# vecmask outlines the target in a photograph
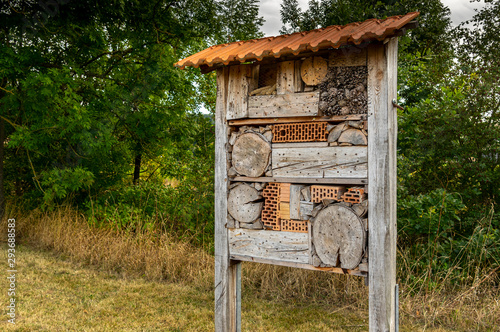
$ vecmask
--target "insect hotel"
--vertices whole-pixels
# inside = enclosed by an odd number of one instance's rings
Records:
[[[397,113],[395,106],[397,75],[397,37],[415,25],[416,12],[405,15],[285,35],[213,46],[178,62],[176,66],[182,68],[189,66],[200,68],[204,72],[217,71],[215,196],[215,322],[217,331],[238,331],[241,323],[241,262],[257,262],[366,277],[369,282],[369,307],[370,331],[394,331],[397,325],[395,277],[396,256],[396,155]]]

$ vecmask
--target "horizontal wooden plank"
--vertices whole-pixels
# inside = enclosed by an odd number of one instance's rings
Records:
[[[316,267],[312,265],[308,264],[292,262],[282,261],[270,259],[254,257],[243,255],[230,255],[231,260],[251,262],[291,267],[296,268],[300,268],[309,270],[329,272],[331,273],[346,274],[367,277],[367,272],[361,271],[358,269],[350,270],[333,267],[326,267],[324,268],[320,267]]]
[[[315,122],[334,122],[353,121],[366,120],[368,116],[364,115],[352,114],[354,115],[337,115],[329,117],[327,116],[309,116],[287,117],[274,117],[262,118],[240,119],[228,121],[230,126],[257,125],[277,124],[288,123]]]
[[[367,146],[358,146],[340,147],[336,146],[334,147],[319,147],[311,148],[307,147],[287,148],[279,149],[275,147],[272,151],[272,169],[274,177],[325,178],[367,178]]]
[[[329,142],[299,142],[297,143],[274,143],[272,144],[272,148],[296,148],[305,147],[309,148],[316,147],[325,147],[329,146]]]
[[[290,183],[299,183],[322,184],[332,184],[361,185],[368,184],[367,178],[303,178],[281,177],[246,177],[238,176],[230,179],[231,181],[246,182],[267,182]]]
[[[250,96],[248,99],[248,118],[275,117],[306,116],[318,116],[319,91],[315,91],[313,92],[264,96]]]
[[[309,256],[308,233],[299,233],[261,230],[229,229],[229,249],[230,255],[242,255],[256,258],[269,259],[286,262],[304,263],[305,265],[309,260]]]

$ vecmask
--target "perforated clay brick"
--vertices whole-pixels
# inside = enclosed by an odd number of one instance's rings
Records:
[[[342,201],[355,204],[360,203],[366,199],[366,195],[364,191],[364,188],[358,187],[351,187],[353,188],[349,188],[347,192],[345,192],[342,196]]]
[[[290,220],[282,219],[281,222],[281,231],[298,232],[307,233],[308,231],[308,222],[306,221],[302,221]]]
[[[346,188],[341,186],[322,186],[312,185],[311,188],[311,201],[315,203],[321,203],[323,199],[332,199],[337,201],[341,200],[342,195],[346,190]]]
[[[288,142],[300,142],[323,141],[327,141],[328,133],[326,129],[327,123],[325,122],[318,122],[314,123],[303,123],[281,124],[277,124],[273,125],[273,143]]]
[[[263,197],[265,198],[264,202],[264,206],[262,210],[261,219],[262,223],[268,228],[275,230],[281,230],[280,224],[279,213],[279,201],[280,183],[268,183],[263,190]]]

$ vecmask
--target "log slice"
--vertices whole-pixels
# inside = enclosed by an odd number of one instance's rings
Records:
[[[328,206],[319,212],[314,221],[312,236],[313,241],[317,254],[323,263],[330,266],[339,266],[345,269],[353,269],[357,267],[361,261],[365,246],[365,233],[362,222],[352,209],[338,204]]]
[[[301,69],[301,76],[303,81],[308,85],[317,85],[323,82],[327,74],[328,70],[328,64],[326,60],[321,57],[309,57],[302,62]]]
[[[236,220],[242,223],[251,223],[260,217],[262,208],[262,202],[255,202],[262,199],[258,191],[254,188],[246,184],[240,184],[232,189],[229,193],[227,202],[229,214]]]
[[[232,156],[232,162],[235,169],[239,174],[250,177],[259,177],[264,173],[269,163],[271,150],[270,144],[263,138],[261,134],[253,133],[244,133],[238,137],[233,147]]]

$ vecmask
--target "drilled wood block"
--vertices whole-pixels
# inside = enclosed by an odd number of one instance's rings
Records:
[[[348,191],[343,194],[341,200],[345,202],[352,203],[354,204],[363,202],[366,198],[366,196],[364,188],[358,187],[353,187],[348,189]]]
[[[290,204],[288,203],[280,202],[279,205],[280,206],[279,213],[279,218],[283,220],[284,219],[290,219]]]
[[[286,142],[302,142],[323,141],[327,141],[328,133],[326,129],[328,124],[325,122],[317,122],[315,123],[299,123],[277,124],[273,126],[273,143]]]
[[[308,222],[306,221],[290,220],[282,219],[281,222],[281,229],[282,231],[295,232],[307,233],[308,231]]]
[[[289,183],[281,183],[280,187],[280,191],[279,198],[280,202],[290,202],[290,188],[291,184]]]
[[[346,190],[344,186],[322,186],[313,185],[311,188],[311,201],[315,203],[320,203],[324,199],[331,199],[339,201]]]

